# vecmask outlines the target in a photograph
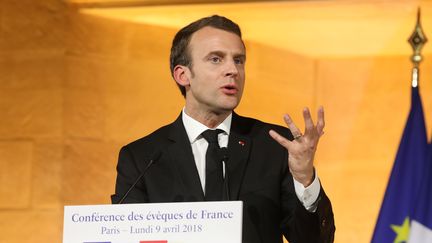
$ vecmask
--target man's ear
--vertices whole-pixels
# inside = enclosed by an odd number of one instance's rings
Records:
[[[188,72],[189,72],[189,68],[185,66],[181,65],[178,65],[174,67],[173,74],[175,81],[180,85],[184,87],[190,85],[189,77]]]

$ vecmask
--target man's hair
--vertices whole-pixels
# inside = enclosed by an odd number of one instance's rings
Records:
[[[192,35],[199,30],[207,26],[227,31],[233,33],[237,35],[241,38],[241,31],[239,26],[235,23],[229,19],[222,16],[214,15],[208,17],[202,18],[188,25],[180,30],[175,36],[172,43],[170,58],[170,67],[171,73],[174,79],[174,67],[178,65],[182,65],[191,68],[192,64],[190,53],[188,46]],[[186,88],[178,84],[177,84],[181,92],[184,97],[186,96]]]

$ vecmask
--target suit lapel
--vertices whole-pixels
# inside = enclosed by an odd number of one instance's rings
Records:
[[[233,118],[231,126],[229,140],[228,144],[229,160],[227,164],[229,174],[230,200],[238,200],[239,196],[239,193],[245,172],[250,152],[252,141],[250,137],[248,136],[249,132],[248,130],[250,126],[247,126],[247,124],[242,124],[242,118],[237,115],[233,112]]]
[[[204,200],[204,194],[202,190],[200,179],[198,173],[194,159],[191,146],[180,115],[177,119],[172,125],[169,134],[169,139],[175,143],[167,149],[178,170],[179,175],[185,187],[186,193],[193,198],[185,198],[186,201],[200,201]]]

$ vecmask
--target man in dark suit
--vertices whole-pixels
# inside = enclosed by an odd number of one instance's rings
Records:
[[[242,200],[244,204],[243,215],[243,242],[270,243],[282,242],[282,234],[291,242],[333,242],[335,228],[331,204],[323,190],[313,167],[314,155],[324,127],[324,112],[321,107],[318,111],[318,122],[314,124],[308,109],[304,109],[305,130],[303,135],[287,114],[284,118],[289,129],[240,116],[233,112],[241,100],[244,85],[246,53],[239,26],[228,19],[220,16],[211,16],[194,22],[180,30],[174,38],[171,53],[171,72],[185,99],[185,107],[176,121],[159,129],[151,134],[121,148],[117,170],[116,192],[112,197],[113,203],[118,203],[128,189],[132,188],[123,201],[128,203],[169,202],[227,200]],[[156,161],[148,170],[144,177],[132,186],[151,159]],[[227,147],[227,152],[220,156],[220,147]],[[213,157],[225,157],[224,163]]]

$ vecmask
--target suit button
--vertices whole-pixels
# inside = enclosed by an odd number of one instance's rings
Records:
[[[324,227],[326,226],[326,221],[324,218],[321,222],[321,226]]]

